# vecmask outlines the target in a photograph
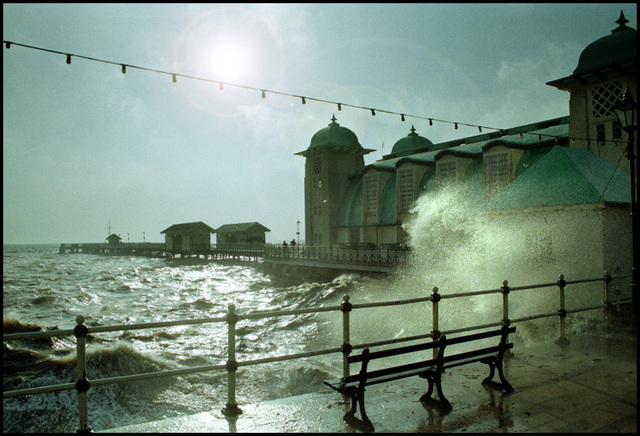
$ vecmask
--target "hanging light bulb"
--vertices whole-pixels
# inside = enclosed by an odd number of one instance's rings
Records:
[[[342,104],[338,103],[338,111],[341,111],[342,109],[341,105]]]
[[[458,123],[454,123],[454,127],[456,131],[458,128]]]
[[[71,55],[67,54],[66,62],[67,64],[71,64]]]
[[[371,109],[371,113],[373,117],[374,116],[376,115],[374,109]]]
[[[482,133],[482,129],[481,126],[478,126],[478,129],[480,133]]]
[[[12,43],[7,41],[5,45],[7,49],[10,49],[11,44]]]
[[[302,104],[306,104],[306,102],[305,97],[301,97],[302,103]]]
[[[224,90],[224,87],[222,82],[219,82],[219,88],[221,91]]]
[[[174,84],[175,82],[176,84],[177,80],[176,74],[172,74],[172,80]]]
[[[123,64],[122,67],[122,74],[126,74],[126,65]]]
[[[432,119],[429,119],[429,126],[433,126],[433,122]]]
[[[405,115],[403,114],[401,114],[401,121],[404,122],[405,120]]]
[[[264,100],[266,97],[265,90],[262,90],[261,95]]]

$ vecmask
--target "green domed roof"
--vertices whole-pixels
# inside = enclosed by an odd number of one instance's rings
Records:
[[[609,66],[631,61],[637,59],[637,30],[626,26],[627,21],[622,12],[619,19],[615,22],[620,26],[610,32],[612,34],[601,38],[588,45],[581,53],[578,64],[573,74],[583,74]]]
[[[320,130],[313,135],[308,150],[324,147],[331,147],[339,149],[346,149],[356,151],[363,149],[355,133],[348,129],[340,126],[336,121],[335,114],[332,118],[332,122],[327,127]]]
[[[431,141],[417,134],[413,125],[412,124],[411,132],[405,137],[397,141],[393,146],[391,156],[397,157],[409,155],[421,151],[426,151],[434,145]]]

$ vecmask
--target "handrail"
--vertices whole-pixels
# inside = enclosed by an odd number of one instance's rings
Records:
[[[175,376],[226,369],[228,373],[228,402],[223,411],[226,415],[237,415],[242,413],[235,401],[235,373],[237,368],[335,353],[343,353],[343,376],[349,376],[348,356],[352,350],[431,338],[434,342],[442,336],[512,324],[548,317],[558,316],[560,320],[560,336],[556,342],[560,344],[568,344],[564,331],[564,324],[567,314],[605,308],[606,326],[610,327],[611,306],[630,303],[633,299],[610,300],[609,283],[613,278],[605,273],[604,277],[566,281],[562,274],[556,282],[510,287],[505,279],[501,288],[441,295],[435,286],[431,295],[417,298],[379,302],[352,304],[346,294],[341,305],[296,309],[255,311],[244,314],[236,314],[234,305],[230,304],[226,316],[185,320],[164,321],[124,325],[98,326],[85,326],[83,316],[76,317],[76,327],[72,329],[3,334],[3,340],[27,340],[75,335],[77,339],[77,354],[78,378],[76,382],[7,391],[3,391],[3,398],[11,398],[29,395],[76,389],[78,393],[80,422],[79,432],[90,431],[86,397],[90,387],[129,382],[155,378]],[[229,331],[228,358],[226,363],[189,368],[135,374],[91,380],[86,379],[86,334],[201,324],[227,322]],[[235,361],[235,325],[238,321],[325,312],[343,311],[343,344],[339,347],[256,359],[239,362]],[[360,309],[429,302],[433,305],[432,328],[430,333],[354,345],[350,345],[350,311]],[[439,331],[438,305],[440,300],[491,294],[503,293],[503,319],[497,322]],[[560,310],[510,319],[508,315],[509,304],[507,295],[512,291],[539,289],[540,288],[558,286],[560,298]],[[565,287],[570,284],[588,283],[602,280],[605,288],[603,304],[565,310]],[[626,275],[614,277],[617,279],[631,277]]]
[[[381,265],[394,264],[407,258],[411,253],[410,249],[394,247],[388,248],[375,247],[371,246],[361,247],[342,246],[338,247],[322,247],[298,245],[292,246],[284,246],[277,244],[265,244],[264,249],[265,258],[286,259],[303,259],[323,261],[337,261],[349,263],[363,263]]]

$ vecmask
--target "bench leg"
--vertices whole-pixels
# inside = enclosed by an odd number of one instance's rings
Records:
[[[489,376],[482,381],[482,385],[498,390],[509,393],[514,391],[513,387],[510,384],[506,379],[503,371],[502,360],[495,356],[491,356],[481,360],[481,362],[487,364],[490,368],[490,372]],[[498,370],[498,374],[500,379],[500,383],[493,381],[496,369]]]
[[[350,396],[351,410],[345,414],[343,418],[346,422],[354,427],[361,429],[362,431],[373,432],[375,429],[372,423],[369,419],[366,414],[364,400],[364,387],[359,386],[357,387],[347,388],[346,393]],[[358,405],[360,406],[360,414],[362,419],[356,418],[355,415]]]
[[[432,370],[428,370],[419,376],[427,379],[429,383],[428,391],[419,399],[423,404],[438,408],[444,411],[448,411],[452,409],[450,402],[445,397],[442,390],[441,381],[441,373],[438,371]],[[434,385],[435,385],[440,401],[430,397],[433,392]]]

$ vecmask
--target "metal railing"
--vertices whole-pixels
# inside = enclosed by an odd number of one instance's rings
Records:
[[[399,248],[369,248],[347,247],[326,247],[304,246],[295,245],[286,247],[282,245],[267,244],[265,247],[265,257],[276,258],[300,259],[324,261],[331,261],[362,264],[377,264],[394,265],[407,259],[411,252],[410,250]]]
[[[606,327],[611,327],[612,307],[632,302],[630,298],[612,301],[610,288],[611,276],[607,274],[600,278],[566,281],[563,275],[555,282],[515,287],[510,287],[505,279],[500,288],[470,292],[440,295],[438,287],[434,287],[430,295],[418,298],[371,303],[353,304],[347,294],[340,305],[302,309],[270,311],[256,311],[245,314],[236,313],[236,306],[230,303],[226,315],[221,317],[108,326],[86,326],[83,315],[76,316],[76,325],[75,329],[3,334],[3,341],[24,340],[69,336],[76,336],[77,378],[76,382],[14,390],[3,392],[3,399],[43,393],[76,389],[78,394],[79,427],[77,432],[90,432],[87,395],[91,387],[165,377],[170,377],[219,370],[227,370],[227,402],[222,411],[226,416],[236,416],[242,413],[236,401],[236,372],[238,368],[268,363],[336,353],[342,353],[342,372],[345,377],[349,375],[348,356],[353,350],[396,343],[428,339],[437,340],[442,336],[506,325],[548,317],[558,316],[560,320],[560,335],[556,342],[564,346],[569,343],[565,333],[565,325],[568,314],[598,309],[604,309]],[[226,322],[228,329],[228,355],[225,363],[190,368],[143,373],[99,379],[89,381],[87,377],[86,339],[88,334],[141,329],[147,329]],[[340,346],[321,350],[241,361],[236,361],[236,324],[240,321],[284,316],[342,311],[342,342]],[[350,313],[357,309],[413,304],[431,301],[432,309],[432,330],[425,334],[351,345]],[[442,300],[462,298],[491,294],[502,294],[502,319],[496,322],[440,331],[439,308]],[[558,287],[559,310],[526,316],[514,319],[509,319],[509,294],[516,291]],[[567,284],[604,282],[603,304],[567,309],[565,303]],[[615,279],[622,279],[630,276],[620,276]]]

